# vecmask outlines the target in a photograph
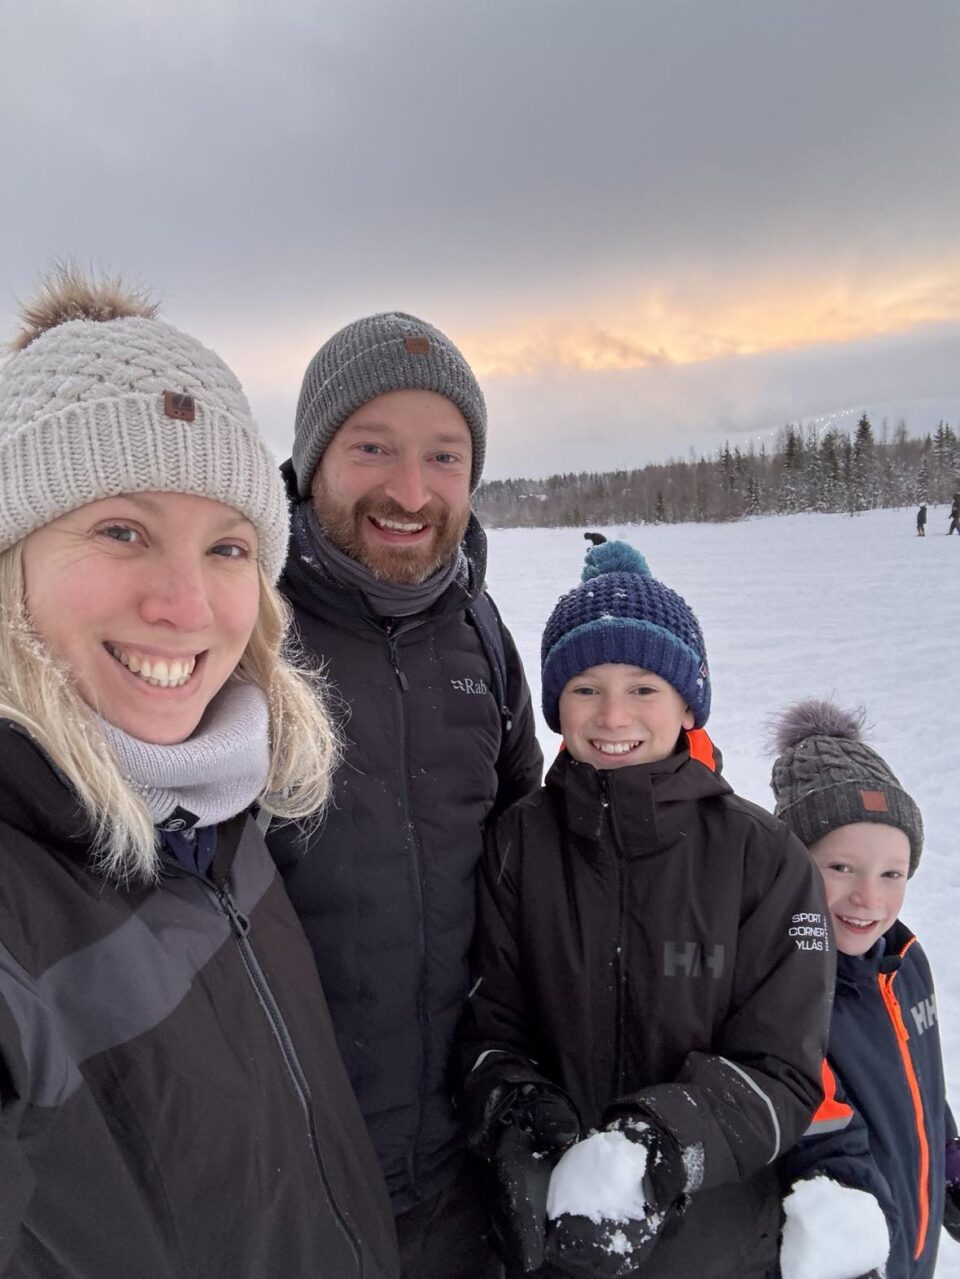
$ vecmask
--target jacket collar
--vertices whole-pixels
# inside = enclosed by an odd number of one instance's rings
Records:
[[[906,953],[916,936],[899,918],[883,936],[884,945],[879,951],[862,956],[853,956],[837,952],[837,985],[859,993],[866,989],[874,989],[878,976],[896,973],[901,968]]]
[[[689,804],[698,800],[733,793],[726,781],[699,761],[692,759],[682,737],[683,746],[665,760],[604,771],[574,760],[564,748],[546,775],[545,786],[559,796],[564,808],[566,824],[577,837],[598,850],[612,840],[617,854],[629,858],[655,855],[672,846],[689,826]]]

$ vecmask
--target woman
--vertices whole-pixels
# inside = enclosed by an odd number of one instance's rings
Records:
[[[317,811],[326,798],[335,740],[315,689],[281,655],[286,616],[275,588],[287,544],[287,515],[281,480],[259,437],[237,380],[212,351],[156,319],[154,307],[114,282],[89,282],[67,267],[48,280],[0,377],[0,1275],[126,1279],[393,1276],[397,1269],[389,1203],[337,1051],[312,957],[249,810],[295,820]]]

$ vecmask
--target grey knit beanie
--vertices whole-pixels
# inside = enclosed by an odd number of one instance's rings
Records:
[[[212,498],[243,513],[258,531],[260,561],[270,581],[276,581],[283,567],[288,537],[288,512],[280,473],[262,442],[237,379],[216,354],[191,337],[154,318],[156,307],[115,281],[89,281],[72,268],[61,268],[50,276],[37,300],[24,310],[25,327],[0,375],[0,551],[59,517],[96,500],[125,493],[153,491],[186,493]]]
[[[472,436],[471,492],[479,483],[485,455],[486,409],[483,393],[463,355],[446,336],[430,324],[404,312],[388,312],[362,318],[342,328],[321,347],[308,366],[303,380],[296,415],[292,460],[301,498],[309,495],[314,472],[333,435],[349,416],[375,397],[399,390],[431,390],[449,399],[463,415]]]
[[[923,825],[920,810],[878,753],[862,740],[863,712],[850,713],[827,701],[808,699],[785,709],[775,723],[775,745],[779,753],[774,763],[771,782],[776,801],[775,812],[808,847],[840,826],[871,821],[892,826],[904,832],[910,843],[910,876],[916,871],[923,845]]]

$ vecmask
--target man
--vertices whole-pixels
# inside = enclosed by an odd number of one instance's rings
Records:
[[[392,1195],[405,1276],[472,1279],[500,1273],[484,1239],[485,1225],[462,1156],[447,1071],[451,1045],[468,985],[468,952],[474,921],[474,873],[486,821],[539,785],[541,764],[529,694],[515,647],[484,591],[485,537],[469,506],[484,463],[486,412],[482,392],[461,353],[440,331],[408,314],[377,314],[346,326],[322,347],[306,371],[297,411],[293,457],[283,468],[295,503],[290,557],[281,586],[293,607],[303,646],[325,666],[344,707],[344,758],[324,825],[304,839],[289,827],[271,832],[271,846],[313,948],[342,1051]]]

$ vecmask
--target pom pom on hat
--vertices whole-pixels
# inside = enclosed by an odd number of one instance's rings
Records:
[[[841,826],[866,822],[884,824],[902,830],[910,842],[910,876],[916,871],[923,845],[923,824],[919,808],[878,753],[863,741],[864,710],[848,711],[826,700],[808,699],[786,707],[773,724],[773,741],[778,754],[773,766],[771,784],[776,801],[774,811],[808,847]]]
[[[585,582],[606,573],[617,572],[628,572],[647,577],[651,576],[649,567],[643,555],[628,544],[621,541],[608,541],[587,550],[585,557],[585,566],[583,570],[581,580]]]
[[[652,576],[645,558],[626,542],[614,541],[592,546],[587,550],[581,584],[560,599],[548,620],[541,645],[542,703],[547,725],[559,732],[559,696],[568,681],[586,669],[608,663],[632,665],[658,675],[674,687],[693,712],[696,727],[702,727],[709,715],[711,689],[705,647],[699,624],[688,604],[678,594]]]

